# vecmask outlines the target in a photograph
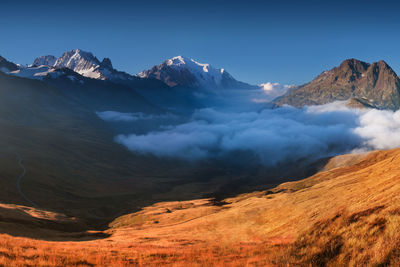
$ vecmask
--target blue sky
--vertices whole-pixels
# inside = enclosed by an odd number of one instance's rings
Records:
[[[301,84],[307,82],[323,71],[339,64],[342,60],[353,57],[369,62],[383,59],[400,74],[400,19],[398,13],[400,5],[393,1],[262,1],[255,0],[237,1],[205,0],[201,1],[189,0],[115,1],[24,1],[1,3],[0,28],[1,39],[0,54],[12,61],[23,64],[31,63],[36,56],[48,54],[59,56],[65,51],[77,48],[93,52],[98,58],[110,57],[116,68],[131,73],[136,73],[173,56],[182,55],[226,69],[236,78],[250,83],[277,82],[284,84]]]

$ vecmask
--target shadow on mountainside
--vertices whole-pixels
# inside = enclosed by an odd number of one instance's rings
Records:
[[[9,200],[15,199],[9,204],[0,204],[0,233],[16,236],[52,241],[85,241],[106,238],[111,235],[102,232],[109,229],[109,223],[123,215],[133,213],[159,202],[170,201],[184,201],[205,198],[212,198],[212,205],[219,206],[224,204],[223,199],[236,196],[242,193],[249,193],[259,190],[268,190],[283,182],[295,180],[310,176],[324,167],[330,159],[321,159],[311,164],[300,164],[293,168],[282,166],[275,168],[264,168],[260,167],[251,169],[229,166],[220,162],[196,164],[177,165],[175,169],[170,169],[169,179],[152,178],[150,187],[140,194],[135,193],[135,184],[130,184],[126,181],[114,180],[115,183],[119,183],[118,190],[125,189],[120,193],[88,197],[84,197],[78,192],[72,193],[61,185],[50,187],[50,192],[42,191],[46,188],[46,184],[35,185],[35,178],[43,182],[43,177],[32,176],[33,161],[23,159],[26,166],[26,176],[23,181],[22,187],[28,196],[36,202],[38,207],[28,207],[29,204],[17,192],[16,182],[21,170],[14,155],[10,152],[9,157],[4,157],[0,163],[6,164],[9,168],[0,168],[9,180],[7,190],[14,191]],[[108,186],[102,185],[100,190],[109,190]],[[177,162],[168,162],[173,166]],[[179,169],[180,173],[173,173]],[[75,180],[71,180],[72,185]]]

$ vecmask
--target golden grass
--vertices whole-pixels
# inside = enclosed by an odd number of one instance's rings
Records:
[[[400,233],[400,149],[385,151],[378,151],[357,159],[344,160],[350,164],[338,164],[342,167],[331,168],[302,181],[286,183],[266,192],[255,192],[224,200],[222,205],[218,205],[209,199],[203,199],[190,201],[157,203],[138,212],[120,217],[110,224],[110,229],[105,232],[111,237],[99,240],[76,242],[52,242],[13,237],[6,235],[0,235],[0,265],[9,266],[166,266],[293,266],[385,266],[398,264]]]
[[[385,209],[384,206],[378,206],[361,212],[350,214],[344,211],[329,219],[317,222],[311,227],[299,235],[296,240],[287,247],[283,253],[275,253],[275,263],[292,265],[293,264],[304,266],[336,266],[340,265],[351,266],[399,266],[400,249],[399,245],[400,237],[400,214],[398,210]]]
[[[11,237],[7,235],[0,235],[0,266],[13,266],[17,267],[22,266],[252,266],[254,265],[265,266],[269,265],[269,261],[266,256],[271,250],[270,245],[239,244],[227,247],[216,243],[212,244],[179,246],[168,246],[168,247],[131,243],[118,243],[102,241],[78,243],[80,242],[56,242],[36,241],[31,239]]]

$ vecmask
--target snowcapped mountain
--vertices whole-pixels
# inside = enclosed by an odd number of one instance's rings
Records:
[[[5,60],[0,58],[0,69],[10,74],[26,78],[42,79],[51,72],[53,76],[62,73],[58,70],[69,69],[85,77],[100,80],[106,80],[130,86],[136,89],[160,87],[160,88],[169,87],[204,89],[208,89],[212,91],[215,89],[260,89],[260,86],[251,85],[237,80],[230,75],[225,69],[219,68],[215,68],[209,64],[204,64],[188,58],[180,56],[174,57],[151,69],[143,71],[137,75],[132,75],[114,69],[110,59],[106,57],[101,61],[91,53],[80,49],[76,49],[64,53],[58,58],[51,55],[41,56],[35,59],[32,65],[23,66],[14,64]]]
[[[41,80],[50,73],[51,73],[57,70],[56,69],[45,64],[42,64],[47,60],[43,57],[34,62],[39,63],[31,66],[23,66],[18,64],[18,65],[8,61],[4,58],[0,56],[0,71],[9,74],[24,78],[39,79]]]
[[[161,80],[171,87],[179,86],[180,87],[200,88],[211,89],[219,88],[228,89],[255,89],[260,87],[238,81],[231,76],[227,71],[221,68],[215,68],[209,64],[204,64],[183,56],[176,56],[163,62],[162,64],[155,66],[149,70],[145,70],[139,73],[137,76],[147,79],[151,78]]]
[[[84,51],[80,49],[76,49],[64,53],[61,57],[57,58],[51,55],[38,57],[34,61],[32,67],[43,66],[48,66],[57,69],[68,68],[81,75],[90,78],[104,80],[130,80],[134,79],[134,77],[124,72],[117,71],[113,67],[110,58],[105,58],[101,61],[96,57],[92,53]]]
[[[68,68],[86,77],[98,79],[105,79],[99,69],[101,68],[101,63],[92,53],[83,51],[79,49],[76,49],[65,53],[59,58],[54,63],[53,67],[60,68],[64,68],[62,67]]]
[[[57,60],[56,56],[48,55],[46,56],[41,56],[35,59],[32,65],[33,66],[54,66]]]

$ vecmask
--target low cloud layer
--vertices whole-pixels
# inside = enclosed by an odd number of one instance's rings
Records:
[[[294,161],[302,159],[312,159],[360,150],[384,149],[400,146],[400,112],[350,109],[344,106],[344,103],[339,102],[331,104],[301,108],[285,107],[274,109],[265,109],[259,112],[224,112],[213,109],[202,109],[194,113],[189,123],[172,126],[165,126],[162,131],[151,132],[144,135],[120,135],[116,137],[116,141],[124,145],[134,152],[149,153],[162,157],[175,157],[192,160],[219,157],[243,151],[252,152],[257,156],[264,165],[272,165],[286,161]]]
[[[262,105],[269,103],[278,97],[283,95],[290,89],[294,87],[294,85],[282,85],[278,83],[272,83],[268,82],[259,85],[256,89],[248,89],[244,90],[232,89],[227,89],[209,92],[208,91],[196,92],[192,93],[197,99],[203,103],[205,107],[213,107],[222,108],[226,111],[227,110],[237,110],[235,111],[253,110]]]

